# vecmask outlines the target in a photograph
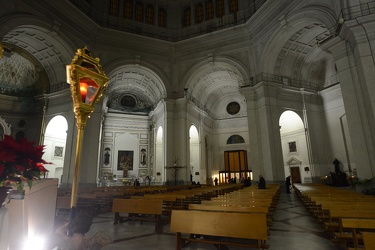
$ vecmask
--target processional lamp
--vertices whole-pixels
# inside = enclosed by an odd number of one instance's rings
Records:
[[[2,58],[4,50],[4,48],[1,42],[0,43],[0,60]]]
[[[84,49],[78,49],[71,63],[66,66],[67,72],[67,81],[70,87],[73,103],[73,109],[75,116],[78,131],[76,145],[76,151],[74,167],[70,207],[71,207],[70,214],[70,223],[74,220],[75,216],[78,198],[78,188],[80,172],[80,160],[84,130],[88,118],[94,110],[94,106],[100,99],[104,90],[107,88],[109,80],[99,63],[99,58],[93,58],[87,47],[82,48]]]

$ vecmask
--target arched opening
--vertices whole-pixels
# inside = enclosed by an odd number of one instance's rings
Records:
[[[160,126],[157,130],[155,146],[155,165],[156,173],[155,182],[158,183],[162,184],[165,180],[165,170],[163,166],[164,166],[164,161],[163,138],[163,128]]]
[[[189,130],[189,139],[190,161],[191,181],[197,183],[202,183],[202,181],[206,179],[205,174],[206,176],[205,170],[201,169],[200,168],[200,153],[199,136],[197,128],[193,125],[192,125]]]
[[[292,183],[298,183],[311,182],[311,173],[309,163],[308,150],[306,140],[306,136],[303,122],[300,116],[296,113],[292,111],[286,111],[281,114],[279,121],[281,141],[282,145],[283,156],[284,162],[284,167],[285,177],[291,176]]]
[[[47,162],[51,162],[54,164],[48,164],[44,167],[49,171],[46,177],[51,178],[58,178],[60,183],[62,179],[64,163],[64,159],[66,148],[66,141],[68,126],[67,120],[63,116],[59,115],[51,119],[46,128],[45,136],[43,144],[45,145],[45,151],[44,158]]]

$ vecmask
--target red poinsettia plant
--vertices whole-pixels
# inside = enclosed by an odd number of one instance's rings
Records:
[[[44,147],[43,145],[39,146],[35,146],[33,142],[28,142],[25,137],[19,140],[14,140],[11,136],[5,135],[3,139],[0,143],[0,186],[15,185],[18,190],[23,190],[24,183],[28,183],[28,186],[31,188],[33,180],[40,179],[42,174],[43,174],[49,171],[44,168],[44,164],[52,164],[42,159]]]

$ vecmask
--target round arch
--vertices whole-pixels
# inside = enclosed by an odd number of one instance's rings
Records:
[[[127,65],[123,65],[111,71],[108,75],[110,79],[107,95],[110,100],[112,96],[131,92],[144,98],[153,105],[155,105],[162,99],[166,98],[167,92],[166,88],[161,78],[153,71],[148,68],[141,66]]]
[[[276,63],[277,57],[276,57],[291,37],[295,35],[299,31],[308,25],[314,23],[320,23],[327,27],[325,31],[329,32],[328,28],[332,27],[336,24],[336,20],[333,13],[325,7],[308,7],[303,10],[291,15],[286,17],[287,24],[283,27],[278,28],[268,40],[269,41],[263,48],[264,53],[260,60],[258,72],[274,73],[274,68]],[[315,18],[319,15],[319,19]]]
[[[306,140],[305,127],[300,115],[295,112],[290,110],[286,110],[281,114],[279,119],[280,133],[282,148],[284,167],[285,178],[290,175],[293,183],[302,183],[312,179],[311,172],[310,170],[306,171],[310,164],[307,142]]]
[[[243,64],[237,60],[227,57],[216,57],[211,59],[211,60],[215,62],[207,62],[207,59],[200,62],[195,63],[194,66],[187,70],[182,78],[181,84],[187,88],[189,88],[195,81],[193,80],[197,79],[197,75],[210,69],[215,67],[220,68],[224,68],[234,72],[238,78],[239,82],[238,86],[244,86],[250,84],[250,77],[251,75],[248,68]]]
[[[239,102],[241,106],[245,107],[245,99],[239,90],[240,87],[249,84],[249,75],[248,75],[245,67],[236,61],[228,58],[215,58],[215,63],[208,63],[205,61],[197,64],[186,72],[181,83],[184,84],[185,95],[190,100],[198,107],[202,110],[210,114],[212,118],[219,118],[227,115],[225,109],[229,102],[235,100]]]
[[[169,79],[165,72],[156,65],[149,63],[148,62],[143,60],[141,65],[136,64],[135,65],[134,60],[126,59],[121,58],[113,61],[110,61],[110,63],[104,64],[103,67],[108,74],[106,75],[111,75],[111,73],[122,69],[123,68],[127,68],[140,69],[141,72],[145,71],[156,79],[163,85],[165,90],[166,94],[170,93],[172,91],[171,86],[170,80]]]
[[[66,70],[64,66],[69,63],[73,55],[62,44],[63,42],[47,34],[48,31],[42,28],[28,25],[29,26],[21,26],[14,29],[5,36],[3,40],[4,42],[14,47],[10,48],[17,53],[24,51],[28,52],[28,55],[32,56],[43,68],[47,75],[50,86],[65,82],[66,82]],[[17,47],[21,47],[23,49],[17,49]],[[28,40],[28,44],[24,42]],[[17,41],[23,41],[21,43]],[[72,53],[75,50],[71,50]],[[44,58],[41,61],[40,58]]]
[[[45,157],[44,159],[48,162],[52,162],[53,164],[45,166],[49,172],[48,173],[48,178],[58,178],[61,183],[61,177],[63,173],[65,152],[66,150],[66,140],[68,128],[68,123],[65,117],[60,115],[57,115],[51,119],[48,123],[46,127],[43,145],[45,145]]]
[[[191,125],[189,129],[189,138],[190,164],[191,181],[192,181],[196,183],[206,179],[206,177],[202,175],[200,165],[200,144],[199,133],[197,128],[195,125]]]

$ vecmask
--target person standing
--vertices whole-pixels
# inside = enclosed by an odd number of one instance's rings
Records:
[[[218,178],[216,176],[214,180],[215,186],[218,186]]]
[[[291,183],[291,179],[290,174],[287,178],[286,176],[286,182],[285,180],[286,187],[286,191],[287,193],[291,193],[291,186],[290,188]]]
[[[259,175],[258,188],[259,189],[266,189],[266,185],[264,177],[261,175]]]

